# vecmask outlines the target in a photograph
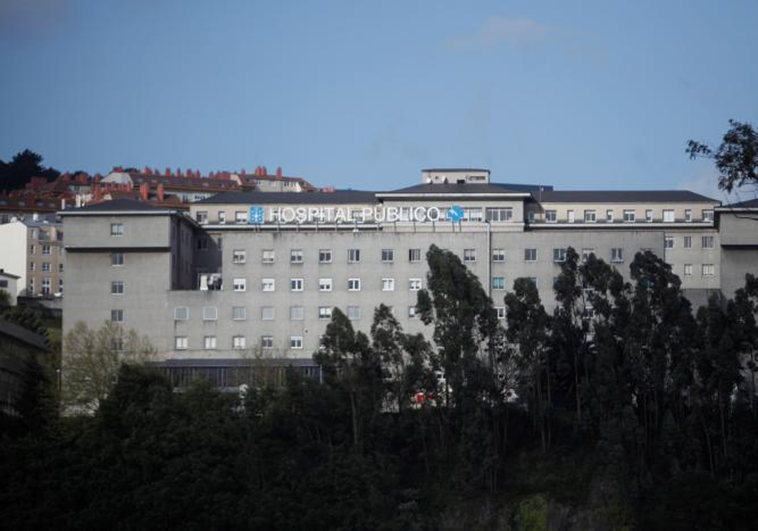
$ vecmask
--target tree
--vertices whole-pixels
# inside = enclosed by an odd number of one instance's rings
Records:
[[[749,123],[729,120],[730,129],[724,134],[721,145],[714,151],[709,145],[689,139],[686,152],[693,158],[702,157],[713,159],[719,172],[719,188],[729,194],[736,188],[747,186],[758,186],[758,132]]]
[[[49,181],[56,179],[61,174],[56,169],[42,167],[43,156],[26,149],[16,154],[10,162],[6,163],[0,161],[0,189],[9,190],[19,189],[24,187],[29,182],[32,177],[43,177]]]
[[[125,330],[117,324],[107,321],[97,330],[91,329],[81,321],[64,337],[64,345],[62,375],[62,401],[70,413],[94,413],[102,402],[109,394],[116,380],[120,366],[124,364],[140,365],[150,360],[156,351],[146,336],[140,337],[134,329]]]
[[[381,364],[371,348],[367,336],[362,332],[356,332],[347,316],[338,307],[332,310],[332,319],[328,325],[322,338],[319,351],[314,354],[313,359],[322,366],[326,376],[327,384],[338,387],[341,385],[345,387],[350,403],[353,444],[356,448],[360,447],[362,426],[368,418],[376,413],[381,404],[377,399],[376,388],[381,385]]]
[[[551,438],[550,409],[552,404],[550,350],[550,319],[541,302],[537,288],[529,278],[518,278],[515,282],[513,292],[506,295],[505,300],[507,324],[506,337],[511,344],[515,345],[520,396],[525,398],[534,421],[540,432],[543,452],[549,447]]]
[[[485,381],[486,375],[481,371],[484,361],[489,365],[489,375],[495,378],[498,353],[502,333],[492,301],[475,275],[467,269],[456,254],[432,245],[427,253],[429,272],[427,276],[428,290],[422,290],[418,292],[417,307],[422,321],[426,324],[434,324],[434,340],[440,352],[440,362],[444,371],[446,386],[446,401],[452,398],[457,404],[469,398],[475,401],[482,399],[482,392],[497,396],[495,380]]]

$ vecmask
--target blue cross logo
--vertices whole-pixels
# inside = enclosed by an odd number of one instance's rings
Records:
[[[264,208],[259,206],[251,206],[249,210],[249,224],[263,224],[265,220],[264,212]]]
[[[464,215],[464,210],[460,206],[454,205],[448,210],[447,217],[453,222],[459,222],[463,219]]]

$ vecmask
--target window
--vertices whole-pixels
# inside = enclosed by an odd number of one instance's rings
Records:
[[[394,261],[394,249],[382,249],[381,252],[381,261],[387,263],[395,262]]]
[[[115,309],[111,310],[111,321],[114,322],[123,322],[124,320],[124,311],[121,309]]]
[[[124,283],[121,281],[112,281],[111,284],[111,294],[119,294],[119,295],[124,293]]]
[[[36,270],[36,266],[35,262],[30,262],[29,265],[29,269],[31,272],[35,272]]]
[[[237,249],[232,251],[232,256],[234,265],[235,264],[245,264],[246,262],[246,251]]]
[[[35,246],[34,244],[30,246],[30,254],[36,254],[36,244]]]
[[[612,209],[608,209],[607,211],[606,209],[606,222],[611,222],[611,224],[614,220],[614,212]]]
[[[669,223],[671,223],[675,221],[675,217],[674,210],[665,209],[667,210],[663,210],[663,221]]]
[[[291,277],[290,282],[291,291],[296,292],[303,291],[304,287],[304,280],[301,278],[292,278]]]
[[[266,292],[274,292],[275,290],[275,279],[271,278],[265,278],[261,279],[261,291]]]
[[[593,223],[596,222],[596,211],[594,210],[585,210],[584,213],[584,221]]]
[[[496,313],[497,318],[500,320],[505,319],[506,313],[506,308],[502,306],[497,306],[499,307],[495,307]]]
[[[347,309],[347,313],[349,320],[359,320],[361,317],[361,311],[359,306],[348,306]]]
[[[702,213],[702,221],[705,222],[713,222],[714,220],[714,214],[713,210],[703,210]]]
[[[246,348],[246,340],[245,336],[240,335],[236,335],[231,339],[233,339],[232,344],[233,349],[237,350],[241,350]]]
[[[301,336],[290,336],[290,348],[293,349],[302,349],[303,347],[303,337]]]
[[[199,236],[196,241],[197,241],[197,249],[202,251],[206,251],[208,248],[208,238],[205,236]]]
[[[51,282],[50,278],[44,278],[42,279],[42,283],[41,290],[43,295],[49,295],[51,291]]]
[[[246,308],[244,307],[233,307],[232,312],[232,319],[238,321],[246,320]]]
[[[302,264],[304,260],[303,259],[303,251],[300,249],[292,249],[290,255],[290,263],[293,264]]]
[[[691,222],[692,220],[692,213],[691,209],[685,209],[684,213],[684,217],[686,222]]]
[[[235,222],[238,224],[243,224],[247,223],[247,213],[244,211],[235,211]]]
[[[261,260],[263,264],[273,264],[275,261],[275,251],[273,250],[263,250]]]
[[[486,220],[493,222],[507,222],[511,220],[513,216],[513,208],[504,208],[500,207],[498,208],[486,208]]]
[[[702,248],[705,249],[713,249],[714,247],[714,237],[712,236],[702,236]]]
[[[218,223],[221,224],[225,224],[226,222],[226,213],[223,211],[219,211],[218,214]]]
[[[42,245],[42,255],[50,255],[51,253],[51,246],[46,244],[44,245]]]
[[[567,210],[567,218],[569,223],[574,223],[575,221],[575,211],[573,210]]]
[[[476,249],[464,249],[463,258],[464,258],[464,262],[469,263],[476,262]]]
[[[493,249],[492,254],[492,261],[495,262],[504,262],[506,261],[506,257],[505,250],[503,249]]]
[[[411,248],[413,249],[409,249],[409,262],[420,262],[421,260],[421,249],[419,248]]]
[[[667,249],[673,249],[674,247],[674,238],[672,237],[665,237],[664,240],[664,248]]]
[[[204,349],[208,350],[212,350],[217,348],[217,340],[216,336],[204,336]]]
[[[409,279],[409,290],[412,291],[418,291],[422,289],[422,279],[418,278],[413,278]]]
[[[526,249],[525,250],[525,261],[530,262],[536,262],[538,258],[538,256],[537,249],[532,248],[528,248]]]
[[[300,321],[304,319],[304,308],[300,306],[291,306],[290,309],[290,321]]]
[[[261,348],[266,349],[272,349],[274,345],[273,344],[273,336],[267,335],[263,335],[265,336],[261,336]]]
[[[123,236],[124,232],[124,228],[122,223],[112,223],[110,226],[110,232],[111,236]]]
[[[623,221],[628,223],[631,222],[635,222],[636,220],[636,212],[633,210],[628,209],[623,211]]]
[[[186,350],[188,347],[188,338],[185,336],[175,336],[175,349],[178,350]]]
[[[59,278],[58,285],[58,291],[59,293],[63,293],[63,278]]]
[[[482,208],[478,207],[471,207],[465,209],[464,218],[466,220],[474,222],[481,222],[483,219],[483,213]]]
[[[555,210],[546,210],[545,213],[545,221],[549,223],[556,223],[557,221],[557,211]]]
[[[418,317],[417,309],[416,306],[409,306],[408,311],[408,316],[409,318],[414,319]]]
[[[203,307],[203,320],[206,321],[216,321],[217,319],[217,307]]]
[[[63,263],[59,263],[58,270],[59,273],[63,273],[64,271],[64,265]]]
[[[684,236],[683,241],[683,247],[688,249],[691,248],[692,248],[692,237],[690,236]]]
[[[321,306],[318,310],[318,315],[319,319],[331,319],[332,315],[332,308],[327,306]]]
[[[208,212],[206,211],[197,211],[196,214],[196,221],[200,224],[207,224],[208,222]]]
[[[320,249],[319,252],[319,263],[324,264],[333,262],[332,261],[332,250],[330,249]]]
[[[623,252],[623,248],[612,248],[611,251],[611,262],[616,263],[620,263],[624,261]]]
[[[356,263],[360,262],[360,249],[349,249],[348,252],[348,262],[351,263]]]
[[[653,210],[649,209],[648,208],[645,212],[646,222],[653,222],[654,218],[653,217]]]
[[[42,265],[42,272],[45,273],[49,273],[51,269],[51,264],[48,262],[43,262]]]
[[[493,277],[492,280],[492,289],[497,290],[504,290],[505,288],[505,281],[504,277]]]
[[[691,264],[684,264],[684,276],[691,276],[693,272],[693,265]]]
[[[325,292],[330,291],[332,291],[332,278],[320,278],[319,281],[319,291]]]
[[[174,320],[179,321],[189,320],[189,307],[174,307]]]
[[[537,277],[527,277],[527,280],[530,282],[536,287],[538,286],[538,281]]]
[[[111,266],[123,266],[124,264],[124,254],[122,253],[112,253],[110,256],[111,262]]]
[[[702,267],[702,275],[705,276],[713,276],[715,273],[715,266],[712,264],[703,264]]]
[[[361,289],[361,279],[359,278],[349,278],[348,281],[348,291],[360,291]]]
[[[242,278],[234,278],[233,281],[233,291],[238,292],[245,292],[246,290],[246,279]]]
[[[395,279],[393,278],[382,278],[381,282],[382,290],[383,291],[394,291],[395,287]]]
[[[554,262],[564,262],[566,259],[566,249],[564,248],[554,248],[553,251],[553,258]]]
[[[581,254],[582,258],[582,262],[586,262],[589,258],[590,256],[595,254],[595,249],[593,248],[583,248]]]

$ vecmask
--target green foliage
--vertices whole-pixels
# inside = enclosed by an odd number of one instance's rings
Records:
[[[716,166],[720,173],[718,184],[720,189],[730,194],[734,189],[749,185],[758,186],[758,132],[748,123],[729,120],[730,129],[724,134],[721,145],[714,151],[709,145],[689,139],[687,151],[691,158],[704,157],[714,159]]]
[[[569,250],[556,285],[558,308],[548,316],[531,281],[519,278],[506,298],[507,330],[500,330],[489,298],[478,281],[452,253],[431,247],[429,289],[419,293],[418,306],[438,341],[434,347],[420,334],[405,334],[387,306],[377,307],[369,338],[336,308],[315,358],[323,367],[324,383],[287,371],[284,386],[254,385],[242,396],[221,393],[202,380],[177,393],[163,376],[135,362],[152,349],[139,337],[108,325],[97,331],[80,326],[65,341],[71,375],[95,377],[101,382],[79,392],[80,404],[99,403],[91,417],[54,419],[47,412],[43,377],[31,374],[21,407],[30,429],[17,432],[0,431],[0,518],[4,529],[54,528],[320,530],[429,530],[441,528],[445,509],[467,499],[486,498],[508,507],[521,529],[547,529],[549,500],[578,513],[584,509],[615,529],[749,529],[758,518],[754,502],[758,489],[758,421],[750,382],[754,378],[757,338],[758,281],[751,275],[732,301],[713,300],[694,317],[671,268],[651,253],[639,253],[631,265],[631,283],[604,261]],[[503,399],[512,383],[521,398],[514,403]],[[422,402],[410,400],[420,392],[428,399]]]
[[[518,506],[517,517],[520,530],[527,531],[547,531],[547,519],[548,501],[541,495],[535,495],[520,502]]]

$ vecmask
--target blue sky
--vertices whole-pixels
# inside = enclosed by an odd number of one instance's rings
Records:
[[[0,0],[0,158],[6,160],[26,146],[44,155],[46,163],[62,170],[109,171],[113,165],[232,170],[282,166],[285,174],[303,176],[316,184],[368,189],[388,189],[419,183],[421,167],[489,167],[496,182],[542,182],[561,188],[640,189],[685,187],[712,194],[716,175],[708,161],[690,161],[684,152],[689,137],[718,143],[731,118],[758,123],[758,67],[755,60],[758,2],[747,0],[701,1],[422,1],[346,2],[137,0],[130,1]]]

